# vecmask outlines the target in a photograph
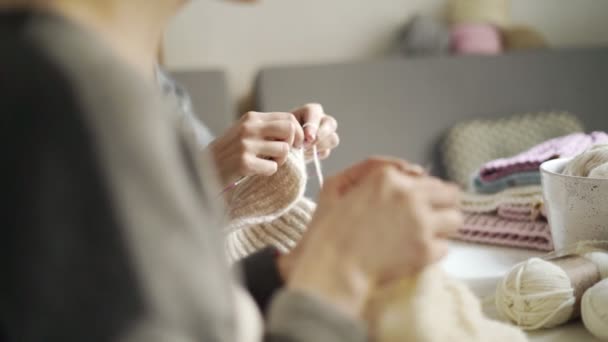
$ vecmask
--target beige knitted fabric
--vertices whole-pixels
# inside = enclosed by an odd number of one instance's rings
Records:
[[[416,342],[420,341],[431,342],[462,341],[473,342],[522,342],[528,340],[519,328],[487,318],[482,311],[481,304],[479,300],[463,283],[448,276],[437,265],[428,268],[416,277],[405,279],[395,285],[377,292],[376,296],[370,303],[367,310],[375,335],[373,340],[383,342]]]
[[[228,196],[227,200],[229,209],[228,213],[230,222],[227,229],[232,230],[261,223],[267,223],[277,218],[286,212],[303,196],[307,180],[306,167],[302,150],[292,150],[288,156],[286,163],[281,166],[275,174],[269,177],[263,176],[253,176],[237,186]]]
[[[464,186],[469,185],[471,176],[484,163],[493,160],[514,155],[549,139],[577,132],[583,131],[583,126],[575,116],[565,112],[546,112],[517,115],[501,119],[481,119],[460,123],[449,130],[444,139],[441,148],[443,165],[446,171],[448,178]]]
[[[503,204],[528,206],[533,207],[541,208],[543,203],[542,188],[539,186],[534,185],[532,186],[528,186],[509,188],[498,193],[494,194],[480,194],[467,192],[462,195],[461,202],[461,208],[464,212],[477,213],[489,213],[494,212]]]
[[[234,189],[227,199],[228,205],[228,224],[226,233],[225,248],[229,260],[234,262],[268,246],[273,246],[283,253],[287,252],[292,249],[303,235],[316,207],[315,203],[303,196],[306,187],[307,177],[303,151],[295,150],[289,154],[286,163],[271,177],[257,176],[249,178]]]
[[[447,3],[447,17],[452,25],[475,23],[490,24],[499,27],[504,27],[510,24],[511,20],[511,16],[509,4],[509,0],[449,0]]]
[[[266,223],[261,223],[245,226],[235,230],[228,234],[225,244],[226,250],[229,260],[233,262],[241,259],[265,247],[272,246],[282,253],[286,253],[294,248],[303,235],[311,219],[316,207],[315,203],[305,197],[301,197],[290,209],[278,218]]]

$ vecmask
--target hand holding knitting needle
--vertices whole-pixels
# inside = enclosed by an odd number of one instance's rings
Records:
[[[301,123],[304,131],[305,156],[308,162],[313,159],[312,153],[315,149],[319,159],[323,160],[329,157],[331,151],[339,145],[339,137],[337,133],[337,121],[331,116],[326,114],[322,105],[316,103],[312,103],[292,111],[297,120]]]
[[[260,175],[269,176],[275,173],[285,161],[291,148],[302,148],[304,143],[304,133],[300,124],[292,113],[267,113],[249,112],[244,115],[223,135],[211,143],[209,147],[214,158],[221,180],[225,185],[245,176]]]
[[[244,177],[256,175],[271,176],[284,163],[291,148],[298,148],[306,147],[306,153],[308,160],[312,160],[312,150],[317,149],[319,159],[327,158],[331,150],[338,145],[339,139],[336,132],[337,124],[335,119],[325,113],[322,107],[317,104],[310,104],[294,110],[290,113],[268,113],[250,112],[245,114],[224,134],[211,143],[209,147],[222,181],[224,185],[234,184]]]
[[[457,187],[424,174],[422,169],[396,159],[371,159],[327,180],[321,194],[318,209],[308,231],[296,252],[297,256],[288,281],[288,287],[319,296],[328,301],[355,315],[360,313],[372,287],[407,276],[412,276],[428,265],[439,260],[447,251],[446,237],[462,224],[462,216],[458,209],[459,191]]]

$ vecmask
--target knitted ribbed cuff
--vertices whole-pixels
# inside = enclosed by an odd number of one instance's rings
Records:
[[[312,216],[316,207],[315,203],[305,198],[301,198],[289,211],[278,218],[268,223],[253,225],[237,229],[228,234],[226,241],[226,250],[229,260],[234,262],[247,256],[261,249],[271,246],[275,248],[282,253],[286,253],[294,248],[303,235]]]
[[[262,176],[252,176],[235,188],[228,196],[229,215],[230,221],[228,229],[233,230],[251,225],[270,222],[288,211],[304,193],[307,179],[306,168],[303,156],[303,152],[295,150],[289,153],[286,163],[280,167],[276,173],[270,177]]]

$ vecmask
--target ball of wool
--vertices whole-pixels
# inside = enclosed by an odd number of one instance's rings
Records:
[[[548,45],[544,37],[537,31],[529,27],[521,26],[514,26],[502,30],[503,36],[503,42],[505,50],[537,49],[547,47]]]
[[[573,158],[565,167],[562,173],[566,175],[573,176],[595,178],[608,178],[608,144],[601,144],[595,146]]]
[[[447,5],[447,13],[449,21],[454,25],[466,23],[486,23],[501,27],[508,26],[511,20],[510,16],[509,1],[507,0],[450,0]]]
[[[498,54],[502,52],[502,47],[501,36],[498,30],[495,26],[488,24],[461,24],[454,27],[451,32],[451,51],[457,54],[488,54],[486,55]]]
[[[537,258],[532,258],[515,266],[498,285],[496,293],[496,306],[498,311],[510,320],[526,330],[554,327],[568,321],[574,312],[576,301],[574,289],[568,276],[562,268],[550,262]]]
[[[576,289],[572,286],[574,280],[570,279],[566,271],[554,263],[538,258],[532,258],[515,266],[498,285],[496,293],[496,307],[498,312],[526,330],[533,330],[543,328],[550,328],[565,323],[575,316],[578,307],[576,291],[585,291],[585,287]],[[599,274],[597,280],[608,278],[608,252],[596,250],[580,255],[595,265]]]
[[[450,45],[450,31],[442,22],[432,17],[426,16],[415,16],[411,20],[400,38],[400,52],[406,56],[424,56],[448,54]]]
[[[596,284],[585,292],[582,298],[581,309],[582,319],[585,326],[593,335],[602,340],[608,340],[608,278]]]

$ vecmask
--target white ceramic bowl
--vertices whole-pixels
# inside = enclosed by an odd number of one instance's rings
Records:
[[[571,158],[561,158],[544,162],[540,167],[544,202],[553,238],[555,249],[561,249],[583,240],[608,240],[608,179],[596,179],[564,175],[560,173]]]

